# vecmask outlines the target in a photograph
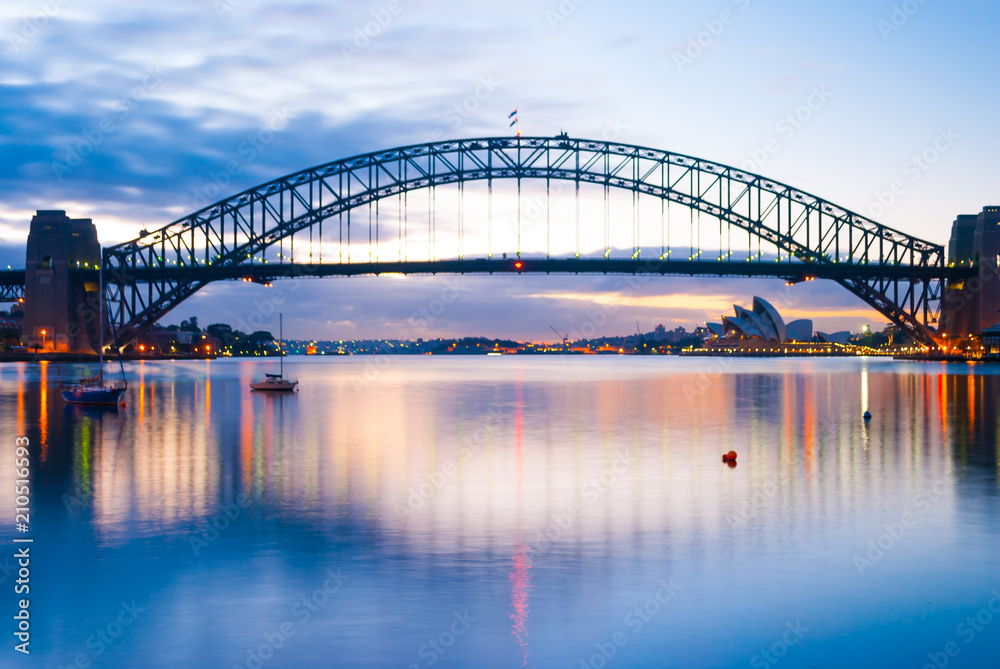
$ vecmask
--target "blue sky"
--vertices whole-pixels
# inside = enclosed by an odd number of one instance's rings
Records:
[[[56,208],[95,219],[103,243],[129,240],[143,226],[158,227],[188,213],[229,160],[241,164],[223,195],[306,167],[367,151],[432,139],[507,134],[506,114],[517,105],[524,133],[598,138],[611,130],[620,141],[682,152],[754,169],[931,241],[945,243],[953,217],[998,203],[997,75],[1000,70],[1000,3],[986,0],[810,3],[783,1],[658,2],[582,0],[488,3],[440,1],[345,2],[179,1],[155,4],[65,0],[13,1],[0,9],[0,262],[21,267],[28,222],[34,210]],[[836,285],[817,282],[786,292],[781,281],[667,279],[645,283],[623,296],[616,279],[592,277],[463,278],[456,298],[422,335],[494,335],[540,338],[587,323],[589,310],[605,308],[604,334],[626,333],[661,322],[672,327],[717,319],[726,303],[748,304],[755,293],[784,305],[789,313],[814,316],[819,329],[847,329],[883,319]],[[451,287],[450,279],[372,279],[310,281],[284,291],[280,304],[291,337],[353,338],[411,333],[415,314]],[[264,287],[219,283],[181,305],[166,322],[197,315],[202,322],[246,319],[278,301]],[[283,129],[250,160],[238,151],[242,141],[279,119]],[[823,100],[806,121],[790,128],[781,122],[820,90]],[[934,161],[916,168],[913,160],[942,136],[950,138]],[[894,181],[903,181],[903,192],[887,207],[878,200]],[[453,108],[472,96],[475,108],[459,116]]]

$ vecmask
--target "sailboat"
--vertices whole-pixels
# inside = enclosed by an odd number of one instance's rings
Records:
[[[99,356],[99,369],[97,375],[82,379],[74,384],[66,384],[60,381],[59,388],[61,395],[66,402],[72,404],[111,406],[117,406],[127,389],[127,382],[119,349],[118,354],[122,377],[121,381],[110,381],[106,383],[104,379],[104,313],[103,306],[104,300],[103,269],[102,265],[100,274],[99,287],[99,338],[98,342]]]
[[[293,380],[285,379],[283,375],[283,360],[284,356],[283,341],[283,315],[279,313],[279,374],[265,374],[265,380],[251,383],[249,384],[252,390],[267,391],[280,391],[289,392],[295,390],[299,381]]]

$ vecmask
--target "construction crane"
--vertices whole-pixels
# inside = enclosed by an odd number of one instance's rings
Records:
[[[636,353],[645,353],[645,342],[643,334],[642,334],[639,322],[636,323],[637,328],[637,332],[636,347],[635,346]]]
[[[562,340],[562,344],[565,349],[567,346],[568,338],[568,334],[566,335],[560,334],[559,331],[554,328],[554,326],[550,326],[550,329],[558,335]]]

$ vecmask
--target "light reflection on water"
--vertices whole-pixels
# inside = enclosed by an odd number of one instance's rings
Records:
[[[140,362],[127,368],[131,386],[125,412],[65,407],[55,390],[59,376],[75,372],[53,366],[0,365],[0,418],[5,434],[27,434],[34,442],[34,651],[47,665],[70,665],[79,653],[97,666],[196,667],[271,666],[753,666],[796,623],[809,630],[787,652],[789,666],[920,666],[952,640],[963,650],[950,666],[981,666],[1000,651],[1000,621],[967,644],[955,626],[987,605],[1000,584],[997,408],[1000,378],[989,366],[907,364],[881,360],[737,360],[610,358],[406,358],[395,359],[372,379],[366,358],[294,359],[287,365],[303,391],[283,397],[249,393],[247,383],[264,370],[256,361]],[[108,644],[93,636],[133,600],[147,611]],[[738,467],[728,468],[719,457],[731,448],[739,452]],[[13,470],[0,467],[0,486],[13,486]],[[13,525],[13,508],[0,508],[4,528]],[[677,586],[668,602],[656,596]]]

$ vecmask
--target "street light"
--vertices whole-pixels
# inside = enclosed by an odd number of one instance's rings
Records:
[[[46,330],[42,329],[44,330],[41,330],[42,339],[43,339],[42,345],[42,349],[45,350],[46,345],[45,344]]]

